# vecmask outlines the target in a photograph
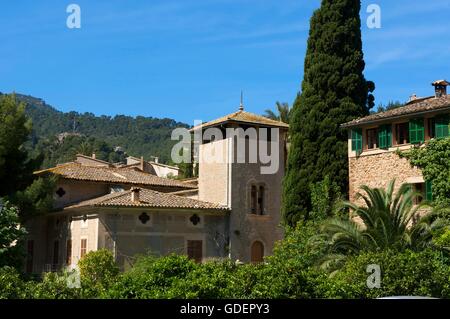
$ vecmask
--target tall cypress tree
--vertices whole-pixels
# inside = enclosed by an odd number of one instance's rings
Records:
[[[368,114],[369,110],[373,105],[374,97],[370,94],[374,89],[374,82],[366,81],[363,72],[365,66],[362,49],[360,12],[361,6],[360,0],[322,0],[321,7],[315,11],[311,20],[307,51],[304,66],[304,77],[302,85],[302,92],[298,95],[293,107],[290,123],[291,142],[283,193],[283,210],[285,223],[292,224],[307,217],[311,208],[310,191],[311,185],[322,180],[327,176],[340,187],[343,193],[348,193],[347,132],[340,128],[340,124]]]

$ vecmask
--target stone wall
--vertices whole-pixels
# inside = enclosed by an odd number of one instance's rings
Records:
[[[372,187],[380,187],[385,188],[392,179],[396,178],[396,189],[403,183],[423,183],[423,177],[420,169],[411,166],[410,162],[405,158],[401,158],[393,151],[384,151],[371,155],[364,155],[364,153],[359,157],[349,157],[349,195],[351,201],[354,201],[360,186],[365,185]]]
[[[161,256],[173,253],[187,255],[187,240],[203,240],[203,259],[227,256],[227,250],[228,214],[189,211],[134,209],[123,209],[117,210],[104,208],[101,213],[98,236],[98,249],[105,248],[114,252],[118,265],[123,269],[128,269],[136,254],[150,253]],[[142,224],[138,217],[144,211],[150,218],[146,224]],[[195,213],[201,220],[197,225],[193,225],[189,218]]]

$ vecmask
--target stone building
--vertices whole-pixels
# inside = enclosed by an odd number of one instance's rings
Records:
[[[128,267],[136,254],[150,253],[160,255],[175,253],[184,254],[199,262],[209,258],[229,258],[246,262],[261,262],[265,255],[271,254],[275,241],[281,239],[283,235],[280,225],[281,186],[285,166],[287,125],[242,110],[194,128],[193,132],[205,132],[209,127],[224,130],[228,128],[256,128],[275,129],[276,137],[271,144],[269,136],[253,136],[245,138],[248,157],[250,147],[249,138],[259,143],[257,147],[267,144],[278,167],[269,174],[263,170],[269,164],[266,159],[252,163],[235,163],[230,156],[232,150],[237,151],[238,139],[233,137],[202,141],[199,146],[199,154],[205,160],[199,162],[199,179],[177,180],[161,177],[146,170],[144,161],[133,162],[128,165],[118,166],[88,156],[78,155],[74,161],[34,173],[39,176],[56,176],[55,210],[30,220],[26,225],[28,231],[26,271],[36,273],[76,267],[77,263],[87,252],[105,248],[112,251],[119,266],[124,270]],[[221,161],[210,163],[211,148],[227,151]]]
[[[447,93],[448,81],[441,80],[431,83],[435,88],[435,94],[429,97],[419,98],[413,95],[408,103],[403,106],[357,119],[341,125],[349,130],[348,147],[349,173],[349,188],[350,200],[354,201],[360,186],[365,185],[372,187],[386,187],[389,181],[395,178],[397,188],[403,183],[410,183],[416,191],[423,192],[423,198],[432,199],[432,182],[424,180],[423,176],[419,168],[411,166],[408,160],[400,157],[396,154],[396,150],[405,151],[414,147],[424,147],[427,140],[449,136],[450,102],[450,97]]]

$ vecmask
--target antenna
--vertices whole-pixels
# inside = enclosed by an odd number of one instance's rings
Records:
[[[73,121],[73,133],[75,133],[76,129],[76,121],[74,116]]]
[[[243,92],[241,89],[241,94],[240,105],[239,110],[242,111],[244,110],[243,101]]]

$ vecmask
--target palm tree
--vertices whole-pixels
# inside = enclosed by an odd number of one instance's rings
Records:
[[[269,109],[265,110],[265,112],[264,116],[270,119],[283,122],[285,123],[289,123],[289,120],[290,108],[288,103],[284,103],[276,102],[276,106],[278,114],[278,116],[276,113]]]
[[[413,191],[409,184],[403,184],[394,196],[395,181],[391,180],[386,190],[379,188],[361,187],[364,193],[359,192],[356,198],[361,198],[365,204],[361,206],[346,201],[342,203],[342,207],[350,210],[353,217],[348,219],[333,218],[325,222],[322,226],[322,232],[329,247],[328,254],[322,259],[321,267],[327,268],[340,264],[347,256],[363,251],[378,251],[386,249],[402,250],[407,248],[415,250],[421,250],[432,245],[432,233],[445,226],[444,220],[435,217],[432,212],[421,216],[417,212],[428,205],[424,202],[414,206],[414,199],[422,195]]]

